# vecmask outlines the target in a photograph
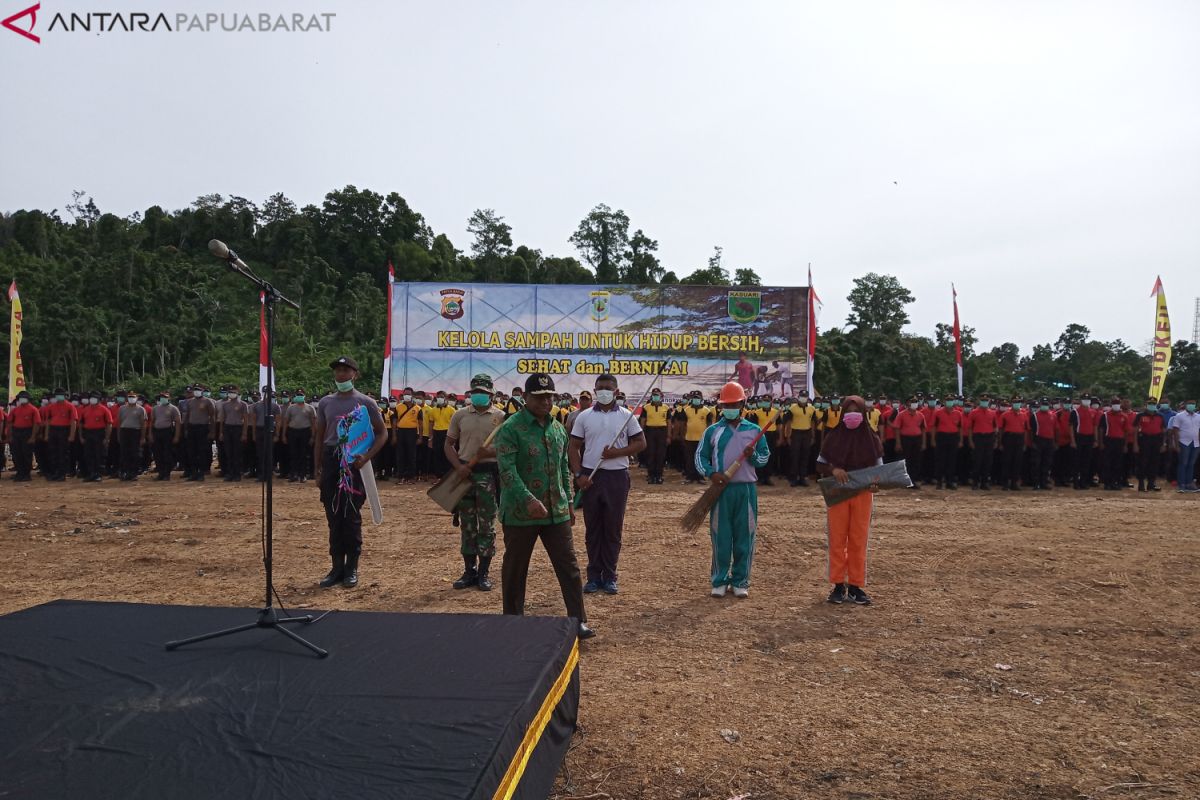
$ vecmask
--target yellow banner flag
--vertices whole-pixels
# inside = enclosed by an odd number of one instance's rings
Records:
[[[22,308],[15,281],[13,281],[8,291],[8,295],[11,305],[9,375],[8,401],[14,403],[17,393],[26,389],[26,383],[20,351],[20,346],[22,339]]]
[[[1160,400],[1164,383],[1167,376],[1172,354],[1172,345],[1170,324],[1165,294],[1160,277],[1157,278],[1151,296],[1157,296],[1157,303],[1152,361],[1152,373],[1149,396],[1156,401]]]

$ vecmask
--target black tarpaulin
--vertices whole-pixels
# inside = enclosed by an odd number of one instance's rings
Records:
[[[255,611],[240,609],[58,601],[0,617],[0,797],[6,798],[376,798],[546,798],[575,728],[579,691],[575,622],[568,619],[474,615],[335,612],[315,624],[291,628],[332,653],[320,660],[275,631],[258,629],[165,652],[165,641],[255,620]]]

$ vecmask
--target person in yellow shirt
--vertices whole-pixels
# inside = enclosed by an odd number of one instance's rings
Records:
[[[435,477],[439,477],[445,474],[450,466],[445,454],[445,443],[450,421],[456,409],[449,403],[447,392],[438,390],[434,398],[432,406],[426,407],[424,416],[427,426],[427,434],[430,451],[431,468]]]
[[[648,483],[652,485],[660,485],[664,483],[663,472],[669,435],[668,431],[669,425],[670,407],[664,404],[661,390],[653,387],[648,405],[644,405],[640,411],[639,422],[645,434],[647,445],[645,455]]]
[[[768,448],[771,449],[772,441],[777,432],[776,423],[772,422],[768,427],[767,422],[772,412],[772,399],[770,394],[751,398],[747,404],[745,418],[762,428],[767,429],[763,439],[768,443]],[[757,469],[757,484],[763,486],[773,486],[771,463],[769,458],[767,464]]]
[[[807,480],[810,456],[817,426],[818,410],[809,402],[808,391],[802,390],[792,403],[784,411],[784,417],[790,428],[790,485],[794,487],[809,485]]]
[[[420,435],[421,411],[415,400],[414,390],[410,387],[402,389],[400,401],[393,413],[392,425],[397,483],[408,484],[415,482],[417,475],[417,459],[418,439]]]
[[[880,431],[880,422],[882,414],[881,409],[877,406],[876,399],[872,396],[867,396],[865,400],[867,408],[865,418],[872,430],[878,434]]]
[[[706,483],[696,464],[696,452],[705,432],[714,421],[713,409],[705,405],[701,392],[695,389],[688,398],[688,402],[683,411],[685,423],[684,450],[684,483]]]
[[[384,447],[372,462],[376,467],[377,471],[376,475],[377,479],[386,480],[395,476],[395,433],[393,429],[398,401],[395,395],[381,399],[378,405],[387,431],[387,442]]]

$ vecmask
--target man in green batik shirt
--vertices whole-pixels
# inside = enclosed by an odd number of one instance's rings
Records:
[[[573,545],[572,526],[575,522],[571,489],[572,484],[567,455],[568,436],[563,425],[550,416],[555,390],[552,378],[545,373],[534,373],[526,381],[524,406],[501,427],[494,440],[499,467],[501,491],[500,513],[505,545],[502,573],[503,613],[523,615],[529,563],[535,543],[540,538],[554,568],[569,616],[579,621],[579,639],[591,638],[595,634],[586,624],[581,577]]]

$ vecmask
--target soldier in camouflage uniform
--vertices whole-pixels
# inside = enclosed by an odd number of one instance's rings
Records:
[[[465,568],[463,574],[453,585],[456,590],[475,586],[482,591],[489,591],[494,587],[488,576],[490,564],[495,552],[495,523],[497,508],[498,476],[495,452],[491,447],[483,448],[484,441],[505,419],[504,412],[493,405],[493,385],[490,375],[479,373],[471,379],[468,405],[454,413],[450,420],[444,450],[448,462],[457,469],[461,478],[473,484],[456,507],[455,512],[461,526],[461,551]],[[478,461],[472,468],[468,463],[478,455]]]

